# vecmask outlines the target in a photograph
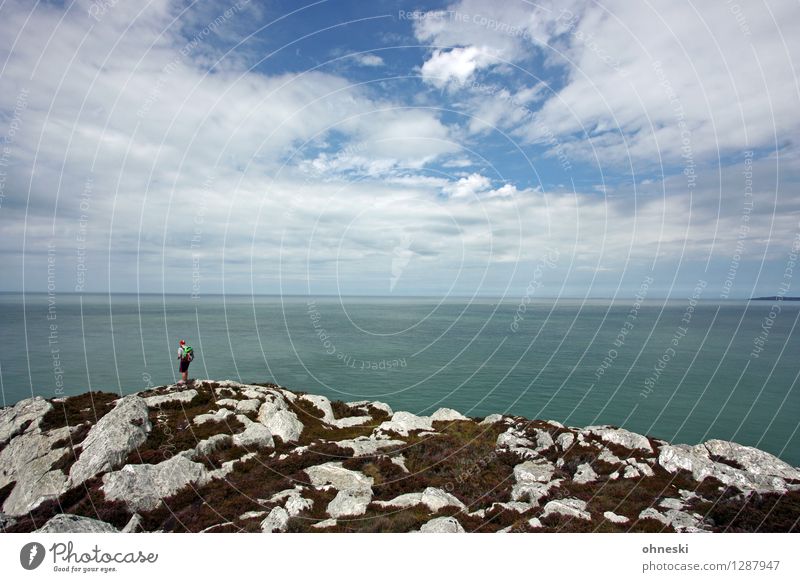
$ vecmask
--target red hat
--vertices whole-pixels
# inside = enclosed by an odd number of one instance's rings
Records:
[[[185,340],[181,339],[179,343],[181,345],[185,345]]]

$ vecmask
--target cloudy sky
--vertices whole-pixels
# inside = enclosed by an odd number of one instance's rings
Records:
[[[682,297],[701,279],[708,282],[707,298],[778,294],[800,227],[800,152],[799,11],[793,2],[626,2],[546,2],[471,0],[449,2],[346,1],[132,2],[110,0],[41,2],[7,0],[0,5],[0,290],[44,291],[49,281],[60,292],[152,292],[519,296],[532,288],[541,296],[630,296],[651,276],[651,295]]]

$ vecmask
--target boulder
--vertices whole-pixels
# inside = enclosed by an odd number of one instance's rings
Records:
[[[134,513],[130,520],[128,522],[119,533],[138,533],[144,531],[143,527],[142,518],[138,513]]]
[[[136,395],[129,395],[118,400],[116,406],[99,420],[91,429],[81,445],[82,451],[77,461],[72,465],[69,476],[68,488],[74,487],[99,474],[116,468],[123,463],[131,451],[145,442],[151,429],[151,424],[148,417],[148,408],[145,400]]]
[[[280,507],[275,507],[270,512],[266,518],[261,522],[260,526],[263,533],[285,532],[288,528],[289,513],[284,508]]]
[[[430,417],[432,421],[462,421],[469,420],[466,416],[455,410],[448,408],[438,408]]]
[[[205,466],[180,454],[157,464],[128,464],[121,469],[103,475],[101,489],[109,500],[124,500],[132,511],[148,511],[158,507],[163,498],[173,495],[185,487],[192,485],[201,486],[210,480]]]
[[[37,396],[32,398],[22,400],[13,406],[0,409],[0,445],[4,444],[17,434],[21,432],[24,425],[28,424],[26,430],[32,430],[38,428],[41,421],[45,414],[51,410],[53,406],[41,397]]]
[[[714,439],[703,443],[711,455],[739,466],[744,470],[755,475],[774,476],[792,480],[800,480],[800,469],[795,468],[776,457],[762,450],[728,441]]]
[[[515,479],[517,483],[532,482],[548,483],[552,479],[555,469],[553,464],[543,459],[535,461],[526,461],[515,466],[513,471]]]
[[[369,413],[369,408],[373,408],[385,412],[387,415],[392,416],[393,412],[392,408],[387,404],[379,401],[373,401],[364,400],[345,403],[348,407],[362,410]]]
[[[255,398],[251,399],[242,400],[238,401],[235,407],[235,412],[242,414],[246,414],[251,413],[256,414],[259,410],[262,403],[260,399]]]
[[[156,408],[166,403],[177,402],[188,403],[196,397],[198,393],[195,389],[186,390],[177,392],[169,392],[165,394],[157,395],[143,398],[148,408]]]
[[[391,420],[384,421],[374,432],[394,432],[403,436],[407,436],[411,430],[433,430],[431,417],[423,417],[407,412],[400,411],[393,414]]]
[[[240,446],[245,448],[252,447],[274,448],[274,440],[272,434],[268,428],[262,424],[254,422],[249,422],[243,432],[236,434],[232,437],[234,445]]]
[[[604,518],[609,521],[616,524],[624,524],[630,521],[627,517],[613,513],[615,512],[606,511],[602,514]]]
[[[350,489],[340,490],[332,501],[328,505],[326,511],[331,518],[337,518],[363,515],[372,498],[372,493],[371,489],[363,488],[358,489]]]
[[[285,400],[282,396],[270,395],[264,403],[260,406],[258,413],[258,421],[268,428],[271,434],[281,438],[283,442],[297,441],[301,434],[304,426],[293,411],[289,410]]]
[[[605,426],[591,426],[585,428],[582,433],[594,435],[602,441],[619,445],[632,450],[642,450],[653,454],[653,449],[649,441],[645,436],[620,428],[616,428]]]
[[[420,532],[425,533],[464,533],[465,531],[456,518],[452,517],[439,517],[431,520],[426,523],[421,527]]]
[[[499,414],[490,414],[483,419],[479,424],[482,425],[492,425],[503,420],[503,415]]]
[[[575,435],[569,432],[565,432],[560,434],[559,434],[555,440],[555,442],[559,447],[562,451],[566,451],[571,447],[575,440]]]
[[[597,480],[598,476],[589,463],[585,463],[578,466],[572,480],[576,483],[581,484]]]
[[[535,449],[537,452],[541,452],[545,450],[554,445],[554,441],[552,437],[549,432],[544,430],[538,429],[534,429],[534,433],[536,437],[536,445]]]
[[[193,422],[195,425],[199,426],[208,422],[222,422],[230,417],[235,416],[234,412],[226,408],[222,408],[212,413],[201,414],[194,417]]]
[[[350,490],[371,489],[374,480],[360,472],[347,469],[343,467],[341,462],[329,462],[322,464],[306,468],[305,472],[308,476],[312,485],[318,488],[330,486],[338,490]]]
[[[338,522],[336,519],[325,519],[314,524],[310,527],[317,529],[322,529],[330,527],[336,526]]]
[[[9,516],[19,516],[27,513],[49,498],[57,497],[66,490],[67,477],[62,470],[52,470],[52,465],[68,454],[73,454],[70,447],[53,448],[55,442],[69,438],[70,432],[68,426],[43,433],[37,429],[25,432],[13,438],[0,452],[0,489],[14,482],[15,484],[2,505],[2,511]]]
[[[217,434],[198,442],[194,450],[194,457],[207,457],[217,450],[233,444],[233,437],[228,434]]]
[[[382,448],[405,445],[405,441],[385,438],[377,438],[370,436],[363,436],[352,439],[348,439],[335,441],[338,446],[344,448],[351,448],[354,452],[354,456],[357,457],[372,455]]]
[[[586,520],[591,520],[591,515],[586,509],[586,502],[578,499],[570,498],[562,499],[549,501],[544,507],[542,518],[545,518],[551,515],[557,514],[567,517]]]
[[[668,472],[674,473],[680,470],[685,470],[691,472],[694,479],[699,482],[710,476],[729,486],[733,486],[743,491],[752,490],[759,492],[784,492],[788,489],[782,477],[762,473],[758,474],[736,468],[724,463],[717,462],[711,459],[709,451],[704,445],[697,445],[692,447],[687,445],[667,445],[661,447],[657,462]],[[778,467],[779,472],[784,468]]]
[[[427,506],[430,511],[434,513],[443,508],[449,506],[453,506],[465,510],[466,506],[456,497],[440,489],[432,487],[428,487],[422,492],[402,494],[388,501],[375,501],[374,504],[382,507],[399,507],[403,508],[421,504]]]
[[[49,519],[43,526],[35,531],[37,533],[119,533],[117,529],[110,524],[94,519],[82,516],[67,514],[58,514]]]

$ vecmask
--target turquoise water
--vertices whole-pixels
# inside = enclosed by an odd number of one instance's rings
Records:
[[[497,412],[558,420],[572,425],[613,424],[672,441],[694,443],[710,438],[728,439],[762,448],[800,466],[800,391],[796,387],[800,366],[799,303],[785,302],[771,319],[771,302],[697,302],[647,299],[640,307],[629,299],[615,301],[535,300],[520,308],[520,300],[416,299],[213,296],[194,300],[183,296],[127,295],[25,295],[5,294],[0,296],[0,380],[4,405],[34,395],[76,394],[91,389],[128,393],[177,380],[175,354],[178,338],[185,337],[198,354],[190,369],[192,377],[279,383],[290,388],[345,400],[380,399],[399,409],[425,414],[445,405],[475,417]]]

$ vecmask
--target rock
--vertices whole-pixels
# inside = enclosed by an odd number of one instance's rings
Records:
[[[363,515],[372,498],[372,490],[363,488],[354,490],[348,489],[339,491],[336,496],[329,504],[326,511],[330,517],[335,518]]]
[[[15,437],[0,452],[0,490],[13,482],[15,484],[2,505],[2,511],[9,516],[19,516],[27,513],[49,498],[57,497],[66,490],[67,476],[60,470],[52,470],[52,466],[66,454],[73,454],[70,448],[53,448],[54,443],[69,438],[70,432],[68,426],[43,433],[38,430],[28,431]]]
[[[510,502],[496,502],[492,504],[491,509],[499,507],[505,510],[512,511],[519,513],[523,513],[531,509],[535,504],[521,502],[517,501],[512,501]]]
[[[639,519],[653,519],[658,521],[665,525],[669,525],[669,520],[666,515],[663,514],[653,508],[647,508],[639,513]]]
[[[575,440],[575,435],[569,432],[560,433],[554,442],[559,446],[562,451],[567,451],[571,447]]]
[[[658,506],[665,509],[670,509],[679,510],[683,508],[683,504],[682,500],[673,498],[665,498],[658,501]]]
[[[437,512],[438,510],[448,506],[453,506],[465,510],[466,506],[456,497],[440,489],[432,487],[427,487],[423,492],[402,494],[388,501],[374,501],[375,504],[382,507],[410,507],[420,504],[427,506],[431,512]]]
[[[596,480],[598,477],[597,473],[593,470],[590,464],[585,463],[578,466],[574,476],[573,477],[573,481],[576,483],[582,484]]]
[[[289,496],[284,506],[288,514],[293,517],[304,511],[312,509],[314,503],[312,499],[303,498],[298,490],[298,492]]]
[[[349,402],[345,404],[350,408],[360,409],[368,413],[370,407],[384,412],[391,417],[393,415],[393,411],[389,405],[383,402],[375,401],[361,400],[363,401]]]
[[[744,471],[723,463],[715,462],[710,458],[708,449],[703,445],[697,445],[693,447],[686,445],[668,445],[661,447],[657,462],[668,472],[674,473],[680,470],[685,470],[691,472],[694,479],[699,482],[710,476],[729,486],[733,486],[743,491],[752,490],[759,492],[785,492],[787,489],[785,481],[780,477],[766,474],[757,474]]]
[[[351,448],[354,452],[354,456],[357,457],[372,455],[382,448],[405,445],[405,441],[390,439],[380,439],[366,436],[363,436],[352,439],[347,439],[335,442],[339,447],[346,448]]]
[[[538,429],[534,429],[534,433],[536,436],[536,447],[535,449],[538,453],[543,451],[554,445],[554,441],[552,437],[549,432],[544,430]]]
[[[209,479],[204,465],[194,462],[182,455],[177,455],[158,464],[128,464],[119,470],[103,475],[101,489],[108,499],[125,501],[131,511],[148,511],[158,507],[163,498],[171,496],[189,485],[204,485]]]
[[[426,523],[421,527],[420,532],[425,533],[464,533],[465,531],[459,522],[454,517],[439,517],[431,520]]]
[[[498,450],[506,450],[515,454],[522,458],[527,458],[538,457],[537,453],[533,449],[535,443],[526,437],[523,432],[512,426],[498,436],[496,446]]]
[[[609,521],[616,524],[624,524],[630,521],[627,517],[613,513],[615,512],[606,511],[602,514],[604,518]]]
[[[329,485],[338,490],[348,490],[371,489],[374,480],[360,472],[347,469],[343,467],[341,462],[329,462],[327,463],[306,468],[305,472],[308,476],[312,485],[318,488]]]
[[[619,464],[623,461],[613,453],[607,447],[603,447],[600,453],[597,458],[601,461],[605,462],[609,464]]]
[[[552,479],[554,472],[554,466],[546,460],[541,460],[537,461],[526,461],[515,466],[513,472],[517,483],[528,482],[534,482],[547,483]]]
[[[258,421],[268,428],[272,435],[280,437],[283,442],[289,442],[298,440],[302,432],[304,426],[295,413],[289,410],[283,397],[278,397],[273,395],[271,399],[269,398],[261,406],[258,412]]]
[[[195,425],[199,426],[207,422],[222,422],[232,416],[235,416],[234,412],[228,409],[223,408],[216,411],[216,412],[198,415],[194,417],[193,422]]]
[[[0,512],[0,531],[4,532],[8,529],[16,524],[17,520],[14,518]]]
[[[229,398],[224,398],[216,400],[217,407],[225,407],[230,409],[235,410],[237,406],[240,401],[235,399]]]
[[[217,434],[199,442],[194,449],[194,457],[207,457],[217,450],[233,444],[233,436],[226,434]]]
[[[251,422],[244,430],[244,431],[233,436],[233,444],[239,446],[246,448],[251,447],[274,448],[274,440],[272,434],[268,428],[261,423]]]
[[[306,394],[299,397],[302,399],[311,402],[317,408],[323,412],[323,416],[322,421],[327,424],[340,428],[344,428],[368,423],[372,421],[371,416],[355,416],[336,419],[329,399],[323,396]]]
[[[467,417],[456,411],[452,409],[448,408],[438,408],[430,417],[432,421],[460,421],[469,420]]]
[[[312,525],[311,527],[317,529],[322,529],[330,527],[336,526],[338,522],[336,519],[326,519]]]
[[[251,413],[256,414],[259,410],[262,403],[261,399],[255,398],[250,399],[242,400],[237,402],[235,409],[236,413],[245,414]]]
[[[29,431],[38,428],[42,418],[48,412],[54,407],[40,396],[31,398],[22,400],[13,406],[0,409],[0,445],[5,443],[22,431],[23,424],[29,423],[26,430]]]
[[[791,466],[773,455],[755,448],[728,441],[714,439],[703,443],[710,454],[738,465],[744,470],[755,475],[774,476],[792,480],[800,480],[800,470]]]
[[[409,431],[418,430],[431,430],[433,429],[430,417],[421,417],[408,412],[401,412],[393,413],[391,420],[383,422],[375,431],[378,432],[394,432],[404,436],[408,435]]]
[[[147,407],[152,408],[156,408],[166,403],[173,402],[177,402],[188,403],[196,397],[198,393],[195,389],[190,389],[177,392],[169,392],[165,394],[152,396],[144,398],[144,401]]]
[[[242,514],[238,517],[239,520],[243,520],[256,519],[261,518],[268,513],[265,511],[249,511]]]
[[[569,498],[550,501],[544,506],[542,517],[543,518],[556,514],[571,518],[591,520],[591,515],[586,509],[586,502],[578,499]]]
[[[68,483],[68,488],[74,487],[99,474],[116,468],[123,463],[131,451],[144,443],[151,429],[151,424],[148,417],[149,412],[146,402],[137,395],[129,395],[118,400],[116,406],[99,420],[91,429],[81,445],[82,451],[78,459],[71,467]]]
[[[539,528],[543,528],[543,526],[539,518],[534,517],[528,520],[528,525],[532,528],[538,529]]]
[[[288,528],[289,513],[284,508],[280,507],[275,507],[270,512],[266,518],[260,523],[261,531],[264,533],[285,532]]]
[[[121,531],[121,533],[137,533],[143,531],[142,518],[138,513],[135,513]]]
[[[490,425],[494,424],[503,420],[503,415],[499,414],[490,414],[482,420],[479,424],[482,425]]]
[[[396,455],[391,457],[390,456],[390,461],[394,464],[401,468],[404,472],[408,473],[409,471],[405,464],[405,455]]]
[[[653,449],[649,441],[645,436],[637,434],[621,428],[615,428],[604,426],[591,426],[585,428],[582,432],[586,434],[591,434],[597,437],[604,442],[608,442],[622,446],[628,449],[635,450],[640,449],[652,453]]]
[[[109,524],[98,520],[76,515],[68,514],[58,514],[49,519],[43,526],[35,531],[37,533],[118,533],[118,530]]]

